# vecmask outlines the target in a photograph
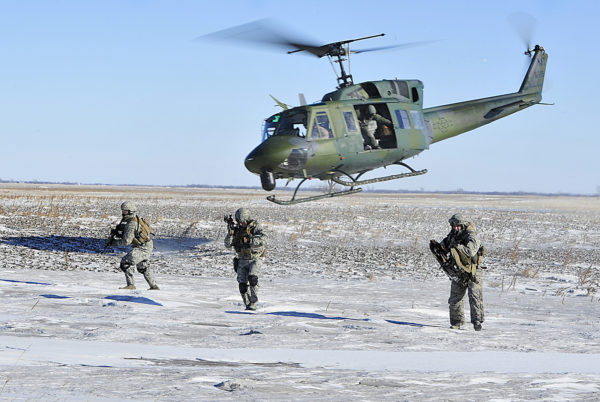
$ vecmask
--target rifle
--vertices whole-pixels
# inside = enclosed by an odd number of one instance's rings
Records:
[[[117,234],[117,230],[113,228],[114,229],[111,229],[110,235],[107,241],[106,242],[104,247],[101,253],[105,253],[108,248],[112,246],[113,241],[114,241]]]
[[[234,231],[237,226],[237,225],[232,217],[232,215],[226,216],[228,215],[224,215],[224,222],[226,222],[229,230],[230,234],[233,234]]]

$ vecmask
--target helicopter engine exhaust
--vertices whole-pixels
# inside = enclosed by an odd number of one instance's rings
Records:
[[[266,191],[271,191],[275,189],[276,185],[275,179],[273,173],[269,171],[263,171],[260,175],[261,182],[262,188]]]

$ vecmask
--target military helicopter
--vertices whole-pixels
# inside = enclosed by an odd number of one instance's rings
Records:
[[[390,80],[368,81],[355,84],[346,67],[351,54],[402,46],[406,44],[361,50],[350,50],[350,43],[383,36],[379,34],[370,36],[330,43],[320,46],[309,44],[275,35],[271,41],[291,47],[288,53],[307,52],[319,58],[326,56],[339,66],[338,85],[335,91],[325,94],[320,102],[291,108],[276,100],[283,110],[264,120],[262,142],[246,156],[245,165],[249,171],[260,176],[262,188],[268,192],[276,188],[276,179],[301,179],[290,200],[281,200],[272,195],[266,198],[276,204],[286,205],[351,194],[362,190],[356,186],[426,174],[427,170],[415,170],[403,161],[428,149],[430,145],[477,128],[541,102],[546,65],[548,56],[543,47],[536,45],[533,49],[527,48],[524,54],[531,58],[527,72],[517,92],[423,109],[423,83],[419,80]],[[316,196],[297,198],[298,188],[309,179],[329,180],[329,192]],[[406,168],[408,172],[360,181],[362,175],[372,170],[391,165],[399,165]],[[346,189],[333,191],[335,183]]]

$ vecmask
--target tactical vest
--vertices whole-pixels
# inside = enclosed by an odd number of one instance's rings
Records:
[[[256,221],[251,221],[245,228],[241,227],[237,227],[233,235],[233,240],[232,244],[239,258],[248,260],[263,256],[265,255],[265,250],[264,246],[256,246],[252,247],[251,244],[253,233],[256,226]]]

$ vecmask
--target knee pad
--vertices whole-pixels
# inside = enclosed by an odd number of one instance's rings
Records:
[[[120,267],[120,268],[122,271],[126,271],[132,266],[128,263],[125,263],[121,262]]]
[[[246,294],[247,292],[248,287],[246,283],[239,283],[239,290],[241,294]]]
[[[255,275],[251,275],[250,274],[249,279],[250,286],[257,286],[258,282],[258,277]]]
[[[137,271],[142,274],[144,274],[146,271],[149,265],[148,259],[143,261],[137,264]]]

